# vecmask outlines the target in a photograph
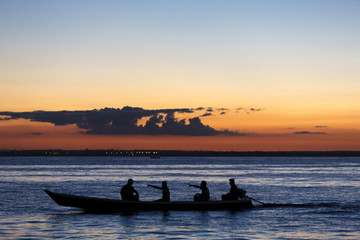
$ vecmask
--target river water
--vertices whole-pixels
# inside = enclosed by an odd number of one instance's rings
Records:
[[[360,239],[360,157],[321,157],[316,158],[306,157],[164,157],[157,159],[134,157],[0,157],[0,239],[47,239],[51,238],[68,239],[256,239]],[[206,180],[213,200],[219,200],[222,194],[229,191],[228,178],[234,178],[238,186],[247,190],[247,195],[262,202],[274,204],[265,205],[255,202],[256,208],[238,211],[179,212],[175,211],[165,212],[157,211],[128,214],[88,214],[76,209],[59,206],[44,193],[44,189],[62,193],[109,198],[119,198],[120,187],[125,184],[128,178],[134,178],[134,186],[140,194],[140,200],[154,200],[161,197],[161,191],[151,188],[146,188],[147,183],[161,186],[161,181],[166,180],[171,191],[171,200],[192,200],[194,194],[200,192],[195,188],[190,188],[188,184],[200,184],[201,180]]]

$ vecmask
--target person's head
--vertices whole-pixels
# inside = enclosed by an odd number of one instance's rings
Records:
[[[133,184],[133,179],[128,179],[128,184],[131,185]]]
[[[207,184],[206,181],[201,181],[201,187],[206,187]]]
[[[229,181],[230,185],[231,185],[235,184],[235,180],[233,179],[229,179]]]
[[[167,182],[165,181],[163,181],[162,184],[163,187],[166,187],[167,186]]]

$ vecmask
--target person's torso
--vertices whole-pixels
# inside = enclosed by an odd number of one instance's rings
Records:
[[[134,188],[130,185],[126,185],[122,188],[121,193],[121,194],[128,195],[132,195],[134,191]]]
[[[205,196],[206,200],[209,200],[210,198],[210,193],[208,188],[207,187],[203,187],[201,188],[202,192],[202,195]]]
[[[163,199],[170,200],[170,192],[168,187],[166,187],[162,189]]]

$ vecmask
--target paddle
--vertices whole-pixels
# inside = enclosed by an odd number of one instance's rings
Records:
[[[248,196],[244,196],[247,198],[262,204],[264,205],[268,205],[268,203],[265,203],[260,201]]]

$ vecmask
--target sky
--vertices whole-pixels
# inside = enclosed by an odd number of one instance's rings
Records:
[[[256,151],[360,150],[360,0],[273,0],[235,1],[191,0],[101,1],[85,0],[63,1],[31,0],[1,0],[0,8],[0,149],[143,149],[176,150]]]

